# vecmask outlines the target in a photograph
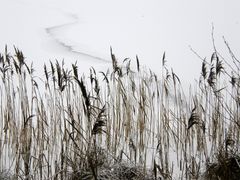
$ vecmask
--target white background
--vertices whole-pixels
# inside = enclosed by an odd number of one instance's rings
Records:
[[[110,46],[112,46],[114,52],[120,61],[128,57],[134,59],[136,53],[139,57],[140,63],[160,75],[161,71],[161,61],[162,55],[166,50],[166,58],[168,67],[172,67],[179,76],[185,85],[193,81],[199,77],[201,66],[201,60],[196,57],[189,48],[189,45],[203,57],[210,58],[213,51],[211,36],[212,28],[212,23],[214,26],[214,33],[216,45],[219,51],[230,61],[229,56],[223,42],[222,35],[226,38],[237,57],[240,57],[240,51],[239,47],[240,37],[240,3],[236,0],[159,0],[90,0],[86,1],[82,0],[0,0],[0,48],[2,53],[6,43],[11,51],[14,45],[23,51],[28,62],[33,62],[36,69],[43,72],[42,67],[44,62],[57,59],[63,60],[68,64],[78,61],[80,72],[86,72],[89,67],[93,66],[99,69],[105,69],[110,67]]]

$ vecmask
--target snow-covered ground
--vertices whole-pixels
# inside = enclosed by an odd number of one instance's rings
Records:
[[[28,61],[33,61],[36,68],[41,68],[44,62],[48,62],[48,60],[65,59],[65,63],[73,63],[77,60],[80,67],[79,71],[86,72],[88,68],[92,66],[102,69],[106,68],[110,66],[110,46],[113,46],[113,50],[117,57],[121,60],[128,57],[134,59],[136,54],[138,55],[142,65],[145,65],[157,73],[160,73],[162,52],[166,51],[166,55],[169,67],[172,67],[184,82],[191,82],[199,76],[201,62],[191,51],[189,45],[203,57],[210,58],[213,49],[211,40],[212,22],[214,25],[217,48],[223,52],[227,52],[223,44],[222,36],[226,37],[237,56],[240,56],[240,51],[238,47],[240,40],[239,31],[240,33],[240,14],[238,10],[240,3],[237,1],[214,0],[210,1],[206,0],[197,1],[183,0],[182,1],[174,0],[165,1],[159,0],[103,0],[99,1],[89,0],[89,1],[77,0],[0,0],[1,7],[0,16],[0,49],[3,50],[6,43],[11,49],[14,44],[23,51]]]

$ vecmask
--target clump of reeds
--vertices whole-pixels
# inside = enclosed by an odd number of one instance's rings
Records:
[[[216,160],[213,162],[208,162],[206,167],[205,178],[208,179],[214,180],[221,179],[229,179],[236,180],[240,179],[240,157],[239,153],[234,152],[224,148],[221,148],[217,153],[215,157],[216,157]]]
[[[5,47],[4,53],[0,54],[0,138],[0,170],[8,169],[14,179],[52,179],[56,180],[73,179],[199,179],[204,173],[203,167],[213,167],[207,169],[208,175],[217,171],[223,172],[221,160],[225,159],[224,167],[232,167],[233,157],[239,162],[235,155],[239,154],[240,134],[240,89],[239,62],[230,50],[233,63],[231,66],[215,49],[209,60],[203,59],[200,78],[198,84],[186,95],[182,87],[180,78],[174,72],[167,67],[166,54],[164,53],[162,60],[161,76],[141,67],[138,56],[136,60],[124,59],[121,64],[111,50],[112,63],[113,67],[105,72],[97,72],[93,67],[87,76],[80,74],[77,64],[73,64],[71,68],[65,67],[64,62],[50,62],[49,66],[44,64],[44,78],[35,77],[33,66],[28,66],[22,52],[16,47],[12,56]],[[229,151],[230,138],[234,141],[234,156]],[[219,153],[220,165],[216,165],[214,155]],[[227,147],[224,154],[219,150],[226,141]]]

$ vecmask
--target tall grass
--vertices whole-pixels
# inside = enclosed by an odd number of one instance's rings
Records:
[[[51,62],[43,67],[44,77],[39,78],[35,76],[33,66],[28,66],[22,52],[15,47],[13,56],[6,49],[0,56],[0,97],[0,135],[0,172],[5,172],[14,179],[62,179],[158,179],[197,179],[211,177],[205,171],[209,172],[212,163],[216,161],[219,156],[219,152],[223,149],[222,158],[236,157],[232,154],[239,154],[240,98],[240,78],[239,71],[240,63],[231,51],[233,66],[223,63],[227,62],[216,50],[209,61],[203,60],[199,82],[194,87],[187,96],[181,85],[181,81],[175,73],[167,68],[165,52],[162,59],[161,77],[148,70],[142,68],[137,56],[133,67],[131,59],[125,59],[120,66],[111,49],[112,69],[105,72],[97,72],[93,67],[87,76],[80,76],[77,65],[73,63],[71,69],[66,68],[63,62]]]

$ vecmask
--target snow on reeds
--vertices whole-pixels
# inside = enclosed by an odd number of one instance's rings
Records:
[[[131,64],[133,60],[125,59],[120,66],[111,49],[113,69],[106,72],[97,72],[93,67],[87,76],[80,76],[78,72],[78,66],[74,63],[71,69],[64,68],[64,63],[56,61],[44,66],[45,77],[35,77],[33,66],[26,63],[23,53],[18,49],[14,47],[14,55],[10,54],[7,49],[0,56],[0,112],[0,173],[0,177],[5,175],[14,179],[62,179],[184,179],[197,179],[211,177],[208,172],[218,174],[214,169],[220,168],[215,163],[221,154],[222,159],[233,158],[232,154],[239,154],[240,124],[240,90],[239,61],[232,55],[233,66],[227,65],[227,72],[224,61],[218,52],[214,52],[209,62],[205,59],[202,64],[202,70],[199,81],[187,95],[182,91],[181,81],[175,73],[167,68],[165,53],[162,59],[162,67],[158,68],[163,73],[160,77],[149,70],[142,68],[136,56],[136,68]],[[236,164],[240,164],[236,157]],[[223,149],[224,153],[218,154]]]

